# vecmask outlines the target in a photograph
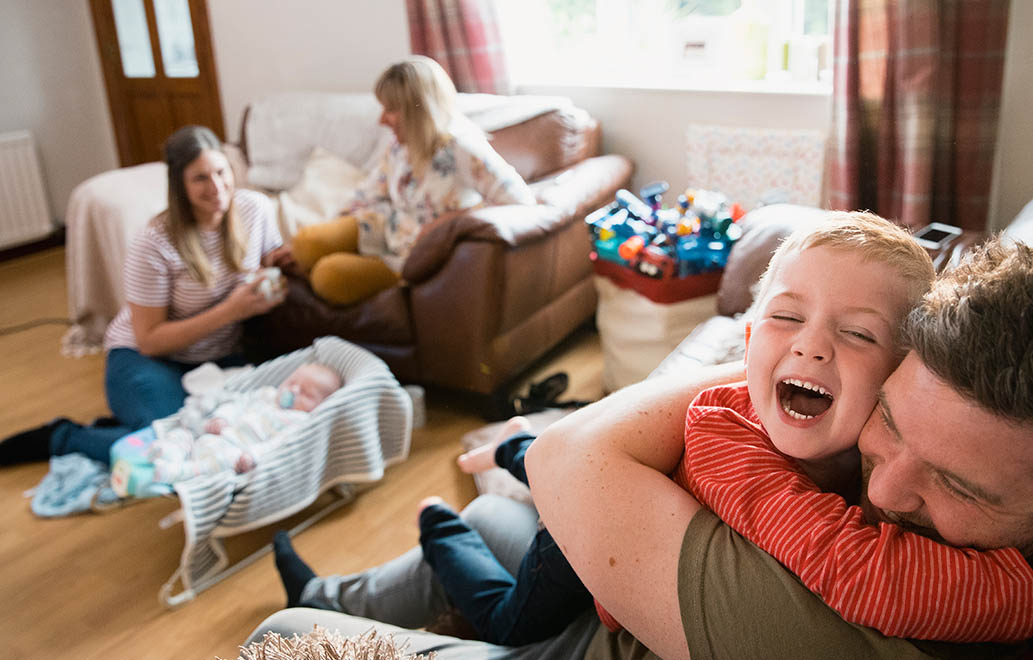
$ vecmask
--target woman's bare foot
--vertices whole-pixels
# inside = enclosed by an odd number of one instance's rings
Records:
[[[457,459],[457,463],[461,471],[470,474],[478,473],[497,467],[495,460],[495,452],[498,445],[516,433],[529,431],[531,427],[530,423],[525,417],[517,416],[506,421],[492,440],[461,455]]]

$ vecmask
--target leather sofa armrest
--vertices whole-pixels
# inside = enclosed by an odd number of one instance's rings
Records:
[[[478,208],[433,225],[420,237],[403,265],[402,276],[407,282],[415,284],[427,280],[443,266],[458,243],[465,240],[471,240],[504,243],[513,247],[544,237],[570,220],[556,208],[544,205],[505,205]]]
[[[611,154],[589,158],[555,172],[529,185],[539,202],[558,208],[565,214],[582,218],[603,205],[613,201],[613,196],[617,189],[628,186],[635,167],[627,157]]]
[[[585,159],[534,183],[531,187],[540,203],[536,206],[510,205],[478,208],[432,227],[419,239],[403,266],[402,277],[410,283],[418,283],[431,277],[448,259],[456,244],[464,240],[490,241],[504,243],[512,247],[543,238],[574,221],[581,221],[585,215],[611,200],[616,189],[628,185],[634,168],[630,160],[620,155],[608,155]]]

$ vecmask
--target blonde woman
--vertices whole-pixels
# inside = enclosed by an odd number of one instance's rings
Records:
[[[302,228],[294,238],[293,251],[301,270],[308,274],[313,290],[328,302],[343,305],[355,303],[395,284],[408,254],[423,231],[432,223],[440,222],[480,205],[535,204],[534,196],[517,172],[492,149],[482,132],[455,110],[456,88],[442,68],[430,58],[414,56],[384,70],[375,86],[375,94],[383,109],[379,122],[391,130],[392,138],[358,193],[353,206],[333,221]]]
[[[165,159],[168,166],[168,209],[152,219],[131,244],[124,268],[125,304],[105,334],[106,363],[105,384],[108,403],[114,416],[85,427],[63,418],[13,436],[0,444],[0,464],[44,459],[48,456],[79,452],[108,464],[110,447],[117,439],[181,408],[186,395],[180,380],[184,372],[208,360],[226,366],[244,363],[237,353],[241,320],[269,311],[283,299],[267,299],[260,290],[261,278],[245,283],[246,275],[262,266],[292,267],[290,248],[283,247],[269,201],[257,192],[235,189],[234,177],[219,139],[207,127],[189,126],[177,130],[165,143]]]

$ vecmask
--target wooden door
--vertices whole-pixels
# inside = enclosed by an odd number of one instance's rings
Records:
[[[90,0],[94,26],[107,88],[110,110],[122,165],[128,166],[162,159],[161,145],[172,132],[183,125],[198,124],[209,126],[221,139],[225,137],[205,0]]]

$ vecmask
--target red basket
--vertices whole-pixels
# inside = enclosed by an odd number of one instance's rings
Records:
[[[608,278],[619,287],[632,290],[656,303],[669,304],[713,293],[718,290],[723,270],[719,270],[683,277],[652,278],[626,267],[605,259],[601,259],[593,252],[590,256],[596,274]]]

